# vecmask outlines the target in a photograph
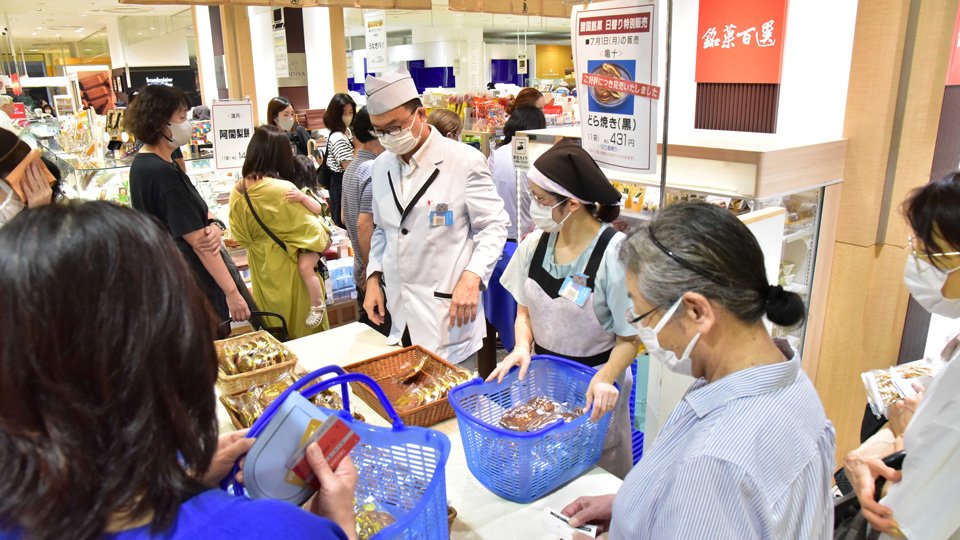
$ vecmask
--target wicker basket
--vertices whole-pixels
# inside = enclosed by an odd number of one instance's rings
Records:
[[[274,343],[286,352],[289,360],[272,366],[236,375],[226,375],[220,374],[217,382],[217,386],[221,393],[229,395],[240,393],[253,386],[273,382],[284,372],[292,372],[297,363],[296,355],[266,331],[261,330],[213,342],[219,359],[225,346],[237,346],[249,342],[254,342],[261,338]]]
[[[395,403],[409,388],[405,385],[398,383],[394,377],[422,355],[428,356],[421,372],[434,376],[438,376],[458,370],[454,366],[433,353],[419,346],[415,345],[406,348],[369,359],[344,367],[348,373],[363,373],[374,379],[381,387],[391,403]],[[397,411],[406,425],[430,427],[456,417],[446,397],[439,400],[407,411]],[[365,402],[384,419],[389,419],[378,398],[364,385],[351,383],[352,392]]]

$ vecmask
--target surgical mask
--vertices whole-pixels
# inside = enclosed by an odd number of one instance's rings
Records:
[[[380,142],[386,150],[398,155],[405,155],[414,149],[419,142],[422,135],[423,127],[422,122],[420,132],[416,137],[412,135],[412,125],[408,128],[404,128],[396,134],[392,134],[386,133],[379,137]]]
[[[25,203],[15,196],[12,188],[4,180],[0,180],[0,198],[4,199],[0,203],[0,226],[8,222],[25,208]]]
[[[960,267],[948,270],[940,269],[924,258],[911,254],[908,258],[905,269],[904,282],[910,292],[918,303],[929,312],[951,318],[960,318],[960,299],[948,299],[943,296],[942,290],[949,275],[953,272],[960,270]]]
[[[353,121],[354,115],[350,114],[352,115],[344,115],[342,116],[342,120],[345,126],[351,126]]]
[[[289,131],[293,128],[294,124],[294,118],[277,118],[277,124],[281,129],[285,131]]]
[[[193,128],[191,123],[188,120],[181,123],[172,123],[168,124],[172,135],[166,139],[177,147],[183,146],[190,143],[192,139]]]
[[[663,348],[659,345],[658,335],[678,310],[682,301],[682,297],[673,304],[660,321],[654,328],[649,328],[642,325],[637,325],[640,337],[651,359],[655,359],[663,363],[667,369],[675,373],[692,376],[692,360],[690,356],[701,335],[699,332],[695,335],[685,349],[682,355],[678,358],[674,352]]]
[[[564,223],[573,212],[569,213],[559,222],[554,221],[552,214],[553,209],[567,201],[565,200],[560,202],[555,205],[548,208],[542,206],[535,200],[531,200],[530,209],[531,218],[535,225],[546,233],[555,232],[561,230]]]

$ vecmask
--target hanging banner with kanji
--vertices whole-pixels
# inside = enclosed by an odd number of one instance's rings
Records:
[[[640,0],[616,0],[575,7],[571,17],[575,68],[578,84],[582,145],[601,166],[634,173],[656,173],[657,106],[660,90],[657,84],[657,51],[658,43],[656,4],[642,4]]]
[[[700,0],[696,70],[696,83],[755,83],[776,84],[780,82],[783,47],[786,23],[787,0]]]

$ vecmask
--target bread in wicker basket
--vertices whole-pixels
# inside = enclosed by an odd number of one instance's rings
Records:
[[[396,379],[398,375],[409,370],[411,365],[418,363],[424,354],[428,357],[421,372],[435,377],[462,370],[444,360],[437,355],[417,345],[399,350],[343,367],[346,372],[366,374],[377,382],[395,408],[399,398],[410,390],[410,386],[399,383]],[[397,410],[405,425],[412,426],[430,427],[456,417],[445,395],[439,400],[405,411]],[[365,402],[384,419],[389,419],[379,399],[363,384],[351,383],[351,391]]]
[[[254,386],[274,382],[283,372],[292,372],[298,361],[296,355],[266,331],[260,330],[233,337],[215,341],[214,343],[219,361],[222,357],[224,347],[234,347],[264,339],[274,344],[284,351],[288,360],[271,366],[235,375],[225,375],[221,372],[218,378],[217,386],[221,393],[229,395],[240,393]]]

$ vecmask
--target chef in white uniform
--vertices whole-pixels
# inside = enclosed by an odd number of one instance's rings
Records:
[[[561,141],[536,160],[528,175],[532,197],[530,214],[538,229],[523,239],[499,281],[514,297],[518,304],[515,347],[488,379],[502,378],[511,367],[519,364],[521,380],[525,375],[533,352],[564,357],[599,369],[587,390],[586,404],[592,407],[592,417],[595,421],[608,412],[613,412],[599,465],[622,479],[633,467],[629,399],[632,377],[629,370],[638,350],[637,331],[626,318],[630,300],[626,290],[625,271],[619,259],[620,245],[626,236],[608,225],[619,216],[620,195],[587,152],[575,144]],[[614,388],[613,382],[618,383],[622,393]]]
[[[373,133],[387,150],[374,161],[372,176],[374,231],[371,243],[364,308],[372,321],[381,325],[386,306],[393,317],[389,343],[418,344],[453,363],[474,362],[487,331],[480,296],[504,247],[509,221],[482,153],[441,135],[426,122],[426,113],[411,75],[403,68],[380,77],[367,76],[365,87]]]

